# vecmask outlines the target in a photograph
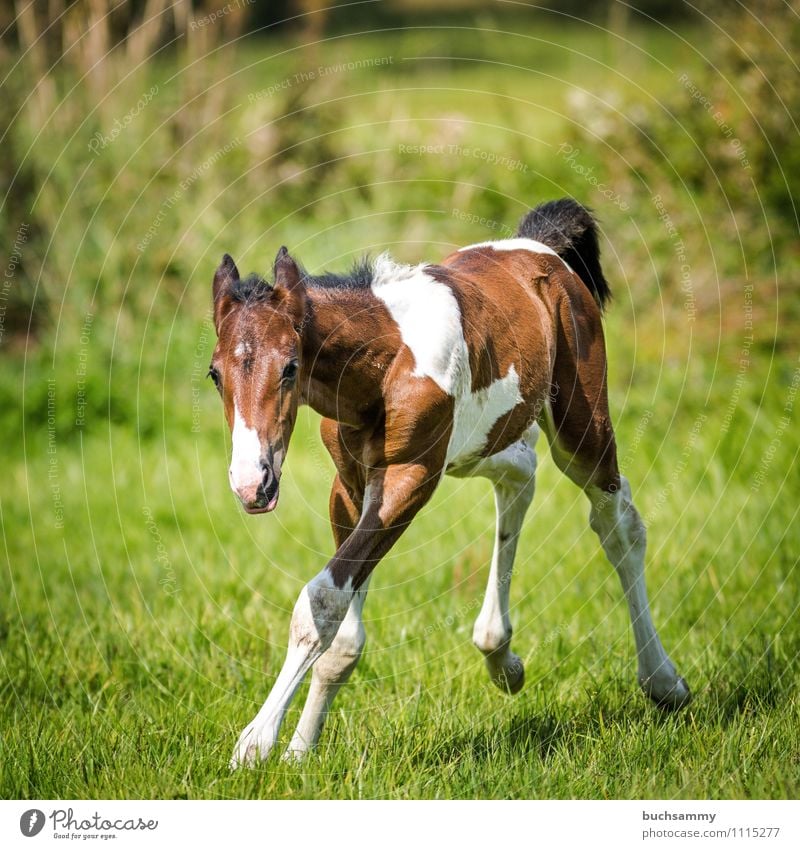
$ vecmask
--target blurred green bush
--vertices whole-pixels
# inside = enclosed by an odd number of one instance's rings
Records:
[[[721,277],[781,273],[796,286],[798,146],[795,116],[800,113],[800,85],[794,61],[800,35],[778,0],[758,0],[759,15],[723,6],[704,32],[714,34],[705,64],[688,40],[683,74],[665,74],[656,57],[674,49],[676,35],[653,27],[602,37],[590,28],[534,26],[514,34],[495,19],[453,34],[437,28],[331,39],[311,46],[283,38],[216,44],[186,21],[182,46],[136,64],[123,45],[71,65],[64,60],[32,87],[36,67],[11,54],[2,58],[8,78],[0,113],[9,126],[0,173],[9,187],[0,222],[8,235],[26,227],[10,288],[1,353],[8,363],[0,378],[0,419],[9,431],[44,427],[50,417],[63,440],[114,421],[147,435],[192,425],[192,384],[211,351],[205,328],[210,276],[221,252],[231,251],[246,269],[266,270],[279,244],[288,243],[310,267],[345,265],[355,254],[389,248],[405,260],[442,257],[454,244],[507,233],[527,207],[543,199],[569,193],[599,209],[614,248],[612,279],[625,278],[641,303],[664,296],[680,310],[683,301],[675,258],[675,239],[653,198],[659,197],[691,255],[696,289],[717,292]],[[623,43],[636,43],[648,60],[646,74],[619,54]],[[773,29],[781,28],[781,47],[776,46]]]
[[[593,102],[586,125],[573,129],[574,144],[583,146],[603,174],[619,190],[636,197],[659,195],[696,256],[703,248],[704,233],[697,226],[699,216],[712,231],[718,275],[773,274],[791,269],[793,279],[797,275],[800,183],[800,150],[797,117],[800,113],[800,76],[795,58],[800,53],[799,0],[755,0],[746,6],[721,2],[705,3],[706,22],[702,64],[695,70],[676,75],[672,89],[653,101],[644,91],[621,98],[613,91]],[[644,220],[653,219],[653,203],[643,203]],[[620,156],[606,156],[608,150],[623,152]],[[739,247],[727,251],[725,244]]]

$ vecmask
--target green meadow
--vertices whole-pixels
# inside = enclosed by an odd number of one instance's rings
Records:
[[[541,12],[468,14],[459,25],[335,29],[310,44],[300,31],[180,42],[134,65],[110,54],[102,81],[64,62],[36,88],[27,67],[4,55],[8,159],[2,219],[6,240],[0,415],[4,434],[0,592],[0,797],[16,798],[796,798],[800,790],[798,450],[800,287],[795,188],[797,82],[784,89],[778,115],[757,71],[770,55],[769,79],[788,73],[775,46],[759,53],[760,28],[734,19],[716,46],[701,19],[664,25],[631,20],[622,32]],[[514,698],[496,691],[471,640],[491,557],[495,507],[488,483],[448,479],[375,572],[365,610],[368,644],[360,665],[336,702],[318,750],[298,767],[272,757],[257,769],[230,773],[227,763],[239,733],[264,700],[283,660],[291,610],[298,593],[333,552],[326,507],[333,468],[319,439],[317,414],[303,409],[291,444],[276,513],[245,516],[227,485],[230,439],[216,392],[205,376],[215,337],[209,315],[212,274],[223,252],[232,253],[242,271],[266,271],[283,243],[312,270],[342,268],[359,255],[388,249],[402,261],[439,260],[455,246],[506,235],[530,205],[566,194],[594,207],[602,225],[604,267],[615,296],[606,318],[610,398],[622,466],[648,528],[648,581],[655,624],[695,697],[688,710],[663,715],[638,692],[633,641],[621,587],[588,526],[588,502],[554,467],[542,437],[536,497],[523,530],[512,589],[513,645],[526,664],[526,687]],[[286,743],[303,703],[301,689],[283,727]]]

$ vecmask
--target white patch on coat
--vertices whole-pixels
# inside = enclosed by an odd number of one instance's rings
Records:
[[[255,428],[248,428],[235,403],[234,408],[234,424],[232,434],[232,455],[229,473],[231,486],[235,492],[258,486],[262,482],[264,474],[260,461],[261,455],[261,447],[259,438]]]
[[[558,257],[569,270],[574,273],[573,270],[554,249],[545,244],[535,240],[524,238],[513,238],[511,239],[483,242],[460,248],[458,252],[488,247],[498,251],[525,250],[536,253],[544,253]]]
[[[425,265],[410,266],[396,263],[386,254],[382,254],[375,262],[372,289],[375,296],[385,304],[400,331],[403,341],[414,355],[415,365],[414,376],[432,378],[446,394],[459,397],[470,384],[467,347],[464,338],[458,304],[450,288],[436,280],[425,271]]]
[[[249,344],[245,342],[239,342],[234,350],[234,355],[239,358],[250,354],[251,350]]]
[[[515,367],[512,363],[505,377],[495,380],[489,387],[467,394],[457,401],[454,414],[453,429],[448,447],[446,464],[457,464],[478,454],[485,444],[491,428],[499,418],[509,412],[523,400],[519,390],[519,377]]]
[[[510,411],[522,400],[519,390],[519,377],[513,363],[506,375],[485,388],[471,393],[472,377],[459,306],[451,288],[427,273],[424,265],[410,266],[395,263],[384,253],[375,262],[372,291],[387,307],[415,361],[414,376],[431,378],[446,393],[455,399],[453,430],[448,447],[446,464],[459,463],[481,451],[492,427],[499,418]]]

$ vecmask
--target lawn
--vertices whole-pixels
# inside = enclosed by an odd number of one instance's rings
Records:
[[[249,41],[240,50],[227,136],[211,121],[174,149],[159,122],[178,115],[168,58],[126,89],[133,101],[155,78],[162,94],[101,157],[87,159],[85,138],[51,133],[36,138],[42,209],[52,208],[58,229],[33,237],[52,318],[13,349],[0,384],[10,425],[0,500],[3,548],[0,576],[0,797],[14,798],[796,798],[800,791],[797,415],[797,278],[756,277],[754,290],[719,269],[736,249],[723,241],[691,257],[696,288],[691,317],[684,308],[685,293],[669,281],[675,247],[648,198],[627,217],[603,201],[557,151],[563,140],[575,141],[574,86],[657,101],[699,57],[682,36],[653,28],[634,32],[627,52],[591,29],[558,26],[503,36],[487,25],[461,33],[406,32],[335,39],[301,58],[277,40]],[[403,260],[438,259],[452,246],[497,235],[455,213],[466,210],[511,227],[526,204],[568,192],[591,203],[603,219],[606,266],[616,297],[607,316],[610,397],[622,466],[649,530],[648,579],[655,624],[695,697],[687,711],[665,716],[637,690],[633,640],[621,588],[588,526],[586,498],[555,470],[542,438],[537,493],[521,539],[512,591],[514,647],[526,663],[526,686],[516,698],[493,688],[470,637],[488,571],[494,519],[491,489],[485,482],[447,480],[376,572],[365,609],[368,649],[329,719],[318,752],[296,767],[272,758],[255,770],[228,772],[228,761],[239,732],[262,703],[282,663],[291,609],[298,592],[333,552],[326,505],[333,468],[321,445],[316,414],[304,409],[292,440],[276,514],[246,517],[228,488],[229,436],[213,386],[203,378],[214,340],[207,319],[212,269],[225,249],[246,269],[263,269],[284,241],[314,269],[388,246]],[[275,119],[275,97],[247,97],[304,69],[382,55],[394,57],[385,73],[332,74],[296,125]],[[143,252],[135,248],[176,184],[232,135],[241,142],[189,189]],[[405,156],[400,144],[441,143],[483,147],[526,163],[526,170],[489,169],[469,155]],[[284,725],[283,743],[300,713],[301,690]],[[298,158],[273,152],[295,142]]]
[[[330,470],[310,411],[302,417],[292,442],[280,509],[268,518],[245,517],[226,486],[226,431],[211,388],[203,392],[201,433],[165,432],[146,443],[116,426],[49,454],[39,433],[27,445],[28,461],[8,463],[2,518],[8,569],[2,625],[3,795],[7,797],[636,797],[793,797],[798,791],[797,627],[795,449],[786,438],[766,453],[788,391],[776,381],[763,397],[753,390],[765,375],[754,364],[728,434],[720,435],[726,400],[685,385],[679,368],[629,387],[613,378],[630,346],[612,345],[612,390],[623,463],[649,527],[649,577],[655,617],[664,641],[694,690],[695,702],[686,712],[666,717],[651,707],[636,689],[634,651],[620,588],[587,527],[584,497],[544,459],[537,494],[522,537],[512,596],[516,646],[529,673],[523,693],[511,699],[493,690],[470,638],[490,555],[493,504],[487,484],[448,480],[376,573],[366,609],[368,648],[350,685],[340,696],[317,755],[297,769],[272,760],[257,771],[228,774],[227,760],[238,732],[263,699],[281,664],[292,601],[332,550],[325,508]],[[753,482],[764,457],[772,457],[765,484],[754,493]],[[612,311],[607,324],[613,338],[618,322]]]

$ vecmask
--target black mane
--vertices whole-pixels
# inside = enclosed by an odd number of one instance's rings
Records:
[[[301,277],[306,287],[319,289],[348,290],[360,290],[369,289],[374,279],[374,264],[369,258],[364,257],[354,263],[349,271],[342,274],[327,272],[317,275],[312,275],[299,265]],[[247,306],[269,300],[275,288],[274,279],[270,282],[254,272],[246,277],[235,281],[230,288],[230,295],[233,300]]]
[[[307,287],[322,289],[352,289],[356,290],[367,289],[371,286],[374,276],[374,264],[367,256],[355,261],[349,272],[342,274],[327,272],[317,275],[311,275],[301,267],[301,276]]]
[[[237,280],[233,283],[230,289],[230,297],[235,301],[248,305],[256,302],[260,302],[268,299],[273,291],[273,286],[257,274],[251,273],[245,278]]]

